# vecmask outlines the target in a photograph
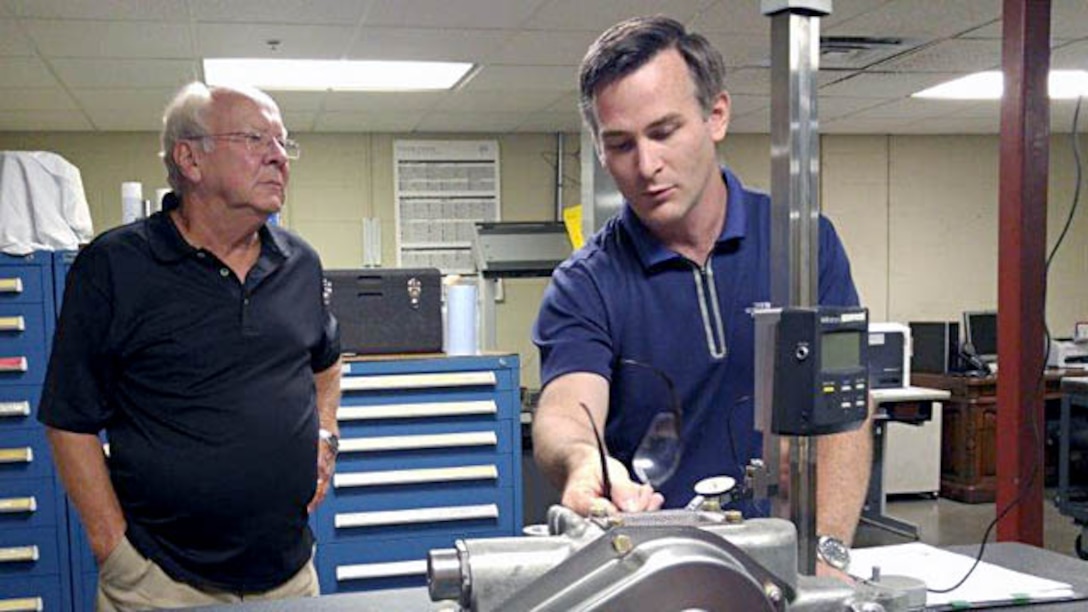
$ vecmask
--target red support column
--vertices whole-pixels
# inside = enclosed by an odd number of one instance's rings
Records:
[[[1044,396],[1043,367],[1046,219],[1049,131],[1048,71],[1049,67],[1050,0],[1004,0],[1002,61],[1004,74],[1004,94],[1001,107],[998,293],[999,355],[997,437],[997,512],[1002,512],[1027,489],[1025,494],[998,524],[998,539],[1043,546],[1043,484]]]

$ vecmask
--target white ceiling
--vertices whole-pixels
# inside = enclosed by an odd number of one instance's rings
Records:
[[[578,130],[576,68],[587,46],[603,28],[631,15],[665,12],[707,36],[724,53],[729,69],[726,82],[734,100],[732,132],[769,132],[769,20],[760,14],[757,0],[247,0],[0,0],[0,130],[157,131],[163,106],[179,86],[201,76],[200,58],[225,56],[472,61],[480,70],[457,91],[438,93],[321,93],[273,92],[292,131],[345,132],[489,132]],[[819,80],[821,131],[828,133],[997,133],[1000,103],[910,100],[913,91],[977,70],[1000,68],[1001,0],[833,0],[834,12],[821,23],[823,36],[870,36],[902,38],[906,43],[892,53],[825,55]],[[1088,0],[1052,0],[1052,68],[1088,69]],[[1052,130],[1069,132],[1074,104],[1067,101],[1051,104]]]

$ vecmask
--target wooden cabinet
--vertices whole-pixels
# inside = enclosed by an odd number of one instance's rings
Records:
[[[968,503],[994,502],[996,487],[996,440],[997,412],[1000,408],[997,403],[997,376],[977,377],[921,373],[912,373],[912,383],[921,386],[948,390],[952,394],[944,405],[942,416],[940,496]],[[1060,386],[1061,372],[1046,374],[1045,402],[1057,405],[1061,397]],[[1045,424],[1041,422],[1039,426],[1039,444],[1045,444]]]

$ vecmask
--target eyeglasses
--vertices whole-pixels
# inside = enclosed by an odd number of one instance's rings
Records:
[[[632,460],[632,468],[639,480],[658,488],[674,474],[679,464],[684,447],[681,437],[682,427],[682,417],[680,401],[673,381],[665,372],[651,365],[631,359],[619,359],[619,364],[647,369],[663,381],[668,390],[670,404],[667,409],[657,412],[635,450]]]
[[[299,143],[290,139],[273,137],[268,134],[253,132],[243,131],[185,137],[190,140],[219,139],[242,142],[249,153],[265,153],[274,143],[283,149],[286,158],[290,160],[296,160],[300,158],[301,150]]]

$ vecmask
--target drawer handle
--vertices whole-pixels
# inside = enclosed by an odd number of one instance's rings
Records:
[[[23,288],[22,278],[15,277],[17,278],[0,278],[0,293],[16,293],[14,294],[22,293]]]
[[[32,496],[28,497],[12,498],[0,499],[0,514],[31,513],[35,512],[37,508],[36,498]]]
[[[20,332],[25,331],[26,327],[24,316],[10,316],[8,317],[0,317],[0,331],[16,331]]]
[[[392,419],[403,418],[421,418],[441,416],[482,415],[492,415],[498,413],[498,407],[495,401],[469,401],[461,402],[426,403],[361,406],[341,406],[337,413],[337,419],[343,421]]]
[[[40,597],[31,597],[27,598],[9,599],[0,600],[0,612],[40,612],[44,610],[44,600]]]
[[[26,372],[28,368],[27,358],[24,356],[16,356],[14,357],[0,357],[0,372]]]
[[[339,448],[340,452],[378,452],[408,450],[467,447],[478,446],[496,446],[498,442],[497,433],[490,431],[460,433],[362,438],[342,439]]]
[[[388,375],[344,376],[341,381],[341,391],[358,391],[400,389],[418,389],[444,387],[497,386],[497,377],[493,371],[482,371],[480,372],[468,372]]]
[[[410,560],[412,561],[336,566],[336,581],[359,580],[392,577],[420,575],[426,574],[427,569],[427,560]]]
[[[30,416],[30,402],[23,400],[25,401],[4,402],[0,402],[0,417],[13,416]]]
[[[33,449],[30,447],[14,448],[0,449],[0,464],[29,463],[33,462]]]
[[[40,557],[38,546],[34,545],[27,546],[0,548],[0,563],[19,562],[29,562],[38,561]]]
[[[499,517],[499,507],[495,504],[484,504],[484,505],[444,507],[337,514],[334,520],[335,528],[375,527],[427,523],[462,521],[480,519],[494,519]]]
[[[472,480],[494,480],[498,478],[498,468],[494,465],[477,465],[448,468],[440,468],[335,474],[333,484],[335,488],[396,485],[438,482],[450,482]]]

